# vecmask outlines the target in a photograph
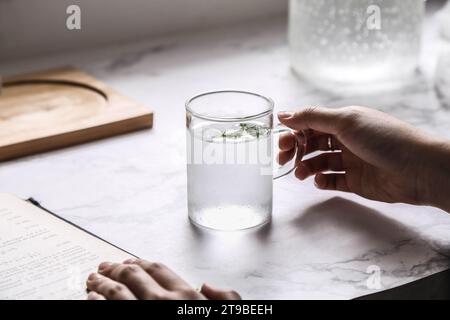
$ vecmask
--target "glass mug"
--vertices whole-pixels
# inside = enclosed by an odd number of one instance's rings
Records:
[[[273,180],[283,176],[293,171],[294,166],[290,167],[292,161],[285,165],[273,168],[273,135],[292,131],[285,127],[273,128],[273,114],[274,104],[271,99],[251,92],[227,90],[199,94],[189,99],[186,103],[187,151],[187,187],[189,220],[196,225],[217,230],[241,230],[264,225],[270,221],[272,212]]]

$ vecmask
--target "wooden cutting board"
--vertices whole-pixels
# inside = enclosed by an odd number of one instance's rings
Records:
[[[103,83],[75,68],[68,67],[37,73],[3,78],[3,86],[0,92],[0,161],[6,160],[81,143],[146,128],[151,128],[153,121],[153,113],[145,107],[118,93]]]

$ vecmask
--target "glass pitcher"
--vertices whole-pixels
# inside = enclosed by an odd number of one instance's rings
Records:
[[[291,64],[294,70],[302,76],[314,80],[347,83],[373,82],[408,78],[413,73],[417,66],[425,4],[425,0],[290,0],[289,29],[289,37]]]
[[[443,36],[448,40],[450,40],[450,1],[447,1],[447,3],[445,7],[443,9],[440,15],[441,24],[442,32]]]

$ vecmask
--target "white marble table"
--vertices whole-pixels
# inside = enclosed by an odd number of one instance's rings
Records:
[[[281,18],[188,35],[173,36],[132,44],[0,63],[2,74],[8,74],[68,64],[77,66],[93,74],[125,94],[151,107],[155,112],[154,129],[143,131],[0,164],[0,191],[13,193],[25,198],[32,196],[53,211],[116,244],[142,257],[166,263],[196,286],[207,280],[214,285],[233,287],[246,298],[290,298],[299,299],[326,298],[347,299],[376,291],[366,286],[369,266],[379,267],[382,288],[390,288],[448,268],[450,261],[450,215],[436,209],[397,204],[392,205],[368,201],[352,195],[315,190],[311,179],[300,183],[292,175],[275,182],[273,224],[259,231],[235,233],[203,232],[192,227],[187,220],[186,189],[184,101],[187,97],[199,92],[222,88],[236,88],[264,93],[275,100],[277,110],[288,110],[308,104],[335,106],[350,104],[363,104],[377,107],[436,134],[450,136],[450,111],[441,107],[433,89],[433,70],[441,43],[438,39],[435,19],[431,16],[426,24],[425,47],[421,64],[422,72],[410,88],[381,95],[346,95],[318,90],[291,74],[287,55],[286,22]]]

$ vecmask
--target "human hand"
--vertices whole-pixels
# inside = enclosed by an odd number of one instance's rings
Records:
[[[285,134],[280,137],[279,143],[280,147],[279,162],[283,164],[291,160],[298,148],[295,174],[301,181],[314,174],[316,186],[321,189],[334,190],[354,193],[369,199],[387,202],[401,202],[420,205],[434,205],[449,211],[450,163],[450,148],[448,143],[434,139],[412,126],[379,111],[361,107],[349,107],[334,109],[315,107],[305,109],[296,113],[280,112],[278,116],[281,123],[295,130],[294,134]],[[303,161],[303,157],[316,151],[330,151],[331,148],[336,151],[324,153]]]
[[[88,300],[134,300],[138,299],[143,300],[203,300],[207,299],[218,300],[237,300],[241,298],[237,292],[218,289],[204,283],[199,291],[194,289],[170,269],[162,264],[149,262],[144,260],[136,259],[130,259],[120,263],[113,263],[105,262],[99,265],[98,273],[92,273],[87,280],[87,287],[90,291],[88,295]]]

